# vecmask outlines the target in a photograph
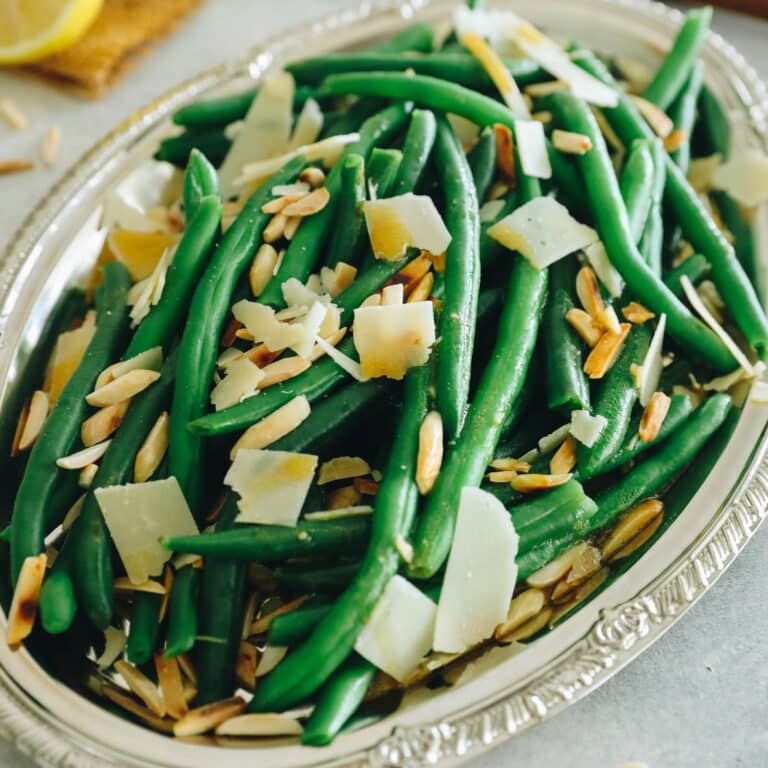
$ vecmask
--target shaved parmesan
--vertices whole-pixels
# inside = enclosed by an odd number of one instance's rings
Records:
[[[430,196],[408,193],[397,197],[368,201],[363,204],[363,210],[372,248],[377,259],[388,261],[394,261],[404,257],[409,247],[415,247],[433,254],[444,253],[451,241],[451,236]]]
[[[225,369],[225,374],[221,380],[211,392],[210,399],[216,411],[222,410],[238,403],[245,399],[258,393],[259,382],[264,378],[264,372],[247,357],[242,357],[228,364]]]
[[[505,619],[513,595],[517,572],[515,561],[519,539],[506,508],[495,496],[478,488],[464,487],[461,492],[453,542],[447,564],[436,617],[433,647],[435,651],[453,653],[462,652],[492,635],[496,626]]]
[[[591,228],[576,221],[565,207],[551,197],[541,197],[531,200],[518,208],[488,229],[488,235],[509,249],[519,251],[535,268],[542,269],[573,252],[587,247],[599,239],[596,231]]]
[[[760,381],[755,381],[750,391],[750,403],[763,406],[768,405],[768,382]]]
[[[521,165],[523,172],[528,176],[543,179],[549,179],[552,175],[552,170],[547,150],[546,139],[543,124],[537,121],[529,120],[518,120],[515,124],[514,133]]]
[[[431,649],[437,610],[435,603],[416,587],[401,576],[395,575],[388,583],[372,614],[356,640],[355,650],[375,666],[402,683]]]
[[[383,305],[376,307],[357,308],[354,313],[353,335],[355,346],[359,354],[362,375],[367,378],[384,376],[395,379],[402,379],[409,368],[424,364],[429,357],[430,349],[435,340],[434,308],[430,301],[403,304]]]
[[[666,314],[661,314],[656,328],[641,366],[637,381],[639,402],[644,408],[649,403],[658,386],[663,368],[663,357],[662,352],[666,323]]]
[[[236,521],[242,523],[251,523],[295,526],[313,479],[318,460],[316,456],[289,452],[252,449],[242,449],[237,452],[233,463],[224,479],[224,483],[232,488],[240,497],[237,503],[239,511]]]
[[[480,221],[483,223],[489,223],[495,221],[504,209],[505,205],[505,201],[501,199],[486,202],[480,209],[479,213]]]
[[[161,546],[158,539],[165,537],[196,535],[199,531],[175,476],[164,480],[99,488],[93,492],[131,583],[142,584],[152,577],[161,575],[165,564],[173,554]]]
[[[175,253],[175,247],[165,250],[150,276],[132,286],[127,295],[127,303],[132,306],[130,317],[132,321],[131,328],[137,327],[149,313],[152,307],[158,303],[164,289],[166,274]]]
[[[721,153],[717,153],[706,157],[692,159],[690,162],[687,175],[687,179],[692,188],[698,193],[707,193],[713,188],[713,179],[715,172],[722,163],[723,159]]]
[[[289,141],[293,119],[293,102],[295,87],[294,79],[289,73],[279,72],[264,79],[248,111],[242,128],[233,142],[219,170],[219,176],[223,198],[228,199],[237,191],[234,182],[247,163],[270,159],[289,151]]]
[[[317,140],[322,130],[324,122],[324,118],[323,113],[317,101],[313,97],[306,100],[298,118],[288,146],[288,150],[294,150],[305,145],[311,144]]]
[[[574,438],[587,447],[592,447],[598,439],[607,425],[607,420],[603,415],[592,416],[587,410],[573,410],[571,414],[570,433]]]
[[[363,375],[360,363],[356,361],[326,341],[326,340],[319,336],[315,340],[317,345],[340,367],[344,370],[351,376],[358,381],[365,381],[366,377]]]
[[[312,356],[315,340],[319,333],[327,313],[327,305],[318,300],[310,307],[309,311],[301,320],[301,325],[304,330],[304,338],[301,343],[292,346],[293,351],[299,356],[306,359]]]
[[[613,298],[620,296],[624,288],[624,281],[617,269],[611,263],[603,242],[599,240],[583,249],[583,251],[588,261],[594,270],[597,276]]]
[[[737,201],[747,206],[753,206],[768,201],[768,156],[763,151],[753,148],[744,148],[732,153],[728,160],[713,171],[712,182],[714,187],[728,192]]]
[[[753,367],[753,376],[740,367],[730,373],[715,378],[701,385],[702,389],[708,391],[726,392],[738,383],[762,376],[766,369],[766,365],[759,360]]]
[[[303,344],[305,338],[305,329],[300,325],[281,322],[276,319],[274,309],[262,304],[245,300],[241,300],[232,307],[233,316],[242,323],[253,336],[254,343],[262,342],[271,351],[277,351]]]
[[[317,301],[321,294],[308,285],[304,285],[296,278],[290,278],[281,284],[281,291],[286,305],[290,307],[295,306],[300,306],[309,307]]]

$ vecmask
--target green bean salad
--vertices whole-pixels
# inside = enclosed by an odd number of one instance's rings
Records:
[[[408,688],[459,685],[473,674],[473,660],[490,647],[532,641],[561,622],[640,557],[683,510],[729,439],[745,398],[761,399],[768,326],[758,295],[749,209],[767,198],[764,154],[731,147],[727,121],[698,60],[712,11],[691,10],[657,71],[572,44],[566,49],[514,13],[465,7],[447,37],[420,23],[371,48],[305,59],[266,74],[256,89],[187,105],[174,114],[175,134],[161,141],[155,157],[109,193],[85,234],[96,266],[87,286],[74,292],[18,420],[11,453],[18,481],[11,519],[1,538],[11,580],[5,602],[10,646],[25,643],[48,668],[106,707],[166,734],[216,740],[291,736],[314,747],[394,711]]]

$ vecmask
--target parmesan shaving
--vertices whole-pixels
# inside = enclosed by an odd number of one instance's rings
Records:
[[[712,183],[715,188],[726,191],[736,200],[746,206],[755,206],[768,200],[768,156],[763,151],[753,148],[745,148],[734,151],[726,162],[715,168],[712,174]]]
[[[547,150],[546,139],[543,124],[537,121],[529,120],[520,120],[515,123],[515,139],[522,169],[525,174],[532,177],[542,179],[549,179],[552,175],[552,170]]]
[[[571,414],[570,433],[574,438],[587,447],[592,447],[599,438],[607,425],[607,420],[603,415],[592,416],[587,410],[573,410]]]
[[[645,408],[658,387],[663,367],[663,346],[666,324],[666,314],[662,314],[660,318],[637,377],[638,387],[638,398],[641,405]]]
[[[604,245],[602,241],[598,240],[582,250],[597,276],[613,298],[620,296],[624,288],[624,281],[617,269],[611,263]]]
[[[317,345],[340,367],[356,380],[361,382],[367,380],[363,373],[360,363],[356,361],[326,341],[326,340],[319,336],[315,340]]]
[[[221,380],[211,392],[210,399],[216,411],[224,409],[241,402],[245,399],[258,393],[259,384],[266,374],[247,357],[241,357],[237,360],[229,363],[225,368],[225,374]]]

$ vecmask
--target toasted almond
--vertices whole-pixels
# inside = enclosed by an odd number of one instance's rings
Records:
[[[556,558],[528,576],[526,580],[529,586],[539,588],[546,588],[557,582],[567,574],[571,569],[576,561],[580,558],[590,545],[586,542],[580,542],[571,547]]]
[[[606,567],[602,567],[587,580],[583,583],[573,592],[569,596],[569,601],[559,606],[552,614],[549,621],[550,627],[559,621],[562,616],[568,613],[577,605],[586,599],[600,586],[604,583],[610,573],[610,569]]]
[[[18,450],[22,452],[30,448],[38,437],[42,429],[48,414],[49,404],[49,397],[47,393],[41,390],[37,390],[33,394],[30,401],[26,420],[19,439]]]
[[[621,333],[615,333],[607,331],[602,335],[597,345],[593,348],[584,364],[584,372],[592,379],[601,379],[610,369],[615,362],[622,348],[631,327],[630,323],[621,323]]]
[[[335,283],[335,290],[330,293],[333,299],[349,287],[354,281],[358,272],[357,268],[343,261],[339,261],[334,267]]]
[[[486,473],[486,477],[491,483],[502,484],[507,484],[512,482],[518,476],[518,472],[513,469],[508,470],[498,470]]]
[[[497,470],[508,470],[520,473],[527,473],[530,469],[530,463],[517,458],[500,458],[492,461],[490,467]]]
[[[551,111],[544,110],[533,113],[530,118],[546,125],[552,122],[553,118],[553,114]]]
[[[552,141],[555,148],[564,153],[570,154],[583,155],[592,149],[592,143],[590,137],[583,134],[555,129],[552,133]]]
[[[192,685],[196,687],[198,682],[197,674],[195,666],[191,658],[188,653],[178,654],[176,658],[179,664],[180,669],[184,676]]]
[[[243,433],[231,450],[230,457],[233,461],[238,450],[242,448],[251,448],[260,449],[265,448],[294,430],[311,414],[311,408],[309,402],[304,395],[299,395],[288,402],[263,419],[256,423]]]
[[[250,635],[258,635],[267,632],[273,620],[277,617],[292,612],[301,606],[307,599],[309,595],[304,595],[280,606],[274,610],[256,620],[250,627]]]
[[[214,729],[223,722],[242,713],[245,708],[245,701],[237,695],[230,698],[216,702],[191,710],[174,725],[173,731],[176,736],[191,736],[205,733],[210,730]]]
[[[336,332],[330,336],[324,339],[324,341],[334,347],[336,347],[344,337],[349,329],[345,328],[341,328]],[[317,344],[316,343],[309,358],[309,362],[314,362],[324,356],[326,352],[324,348]]]
[[[550,595],[551,602],[559,604],[569,601],[577,588],[599,570],[602,564],[601,551],[595,547],[590,545],[581,550],[578,556],[574,559],[571,567],[568,571],[555,585]]]
[[[377,306],[381,306],[381,293],[374,293],[367,297],[360,305],[361,308],[373,307]]]
[[[233,318],[232,318],[223,331],[220,341],[220,346],[223,348],[230,348],[234,343],[237,337],[237,331],[243,328],[243,324]]]
[[[37,556],[26,557],[22,564],[17,581],[8,615],[7,642],[9,646],[14,647],[21,643],[32,631],[36,619],[39,596],[46,570],[47,557],[44,553]]]
[[[308,308],[304,306],[296,305],[283,308],[275,313],[275,319],[281,322],[289,322],[305,316],[307,314]]]
[[[329,490],[327,494],[327,502],[328,510],[344,510],[350,508],[355,508],[361,500],[362,496],[355,486],[350,484]]]
[[[248,341],[253,341],[254,337],[250,330],[244,327],[240,327],[235,332],[235,338]]]
[[[254,691],[256,683],[256,671],[260,656],[259,650],[253,645],[247,642],[241,642],[239,646],[235,670],[235,676],[237,684],[249,691]]]
[[[430,271],[425,274],[414,287],[407,298],[407,302],[410,303],[424,301],[429,299],[434,283],[434,274]]]
[[[421,279],[431,268],[433,263],[431,258],[422,252],[419,256],[413,259],[387,281],[384,285],[384,287],[397,284],[403,285],[404,296],[408,296]]]
[[[263,602],[262,597],[258,591],[252,591],[249,595],[244,608],[243,613],[241,635],[241,640],[246,640],[250,635],[250,627],[253,622],[259,607]]]
[[[83,422],[81,426],[81,440],[84,446],[88,447],[102,442],[111,436],[120,426],[130,403],[130,400],[125,400],[119,403],[101,408]]]
[[[159,717],[150,710],[139,703],[123,691],[112,684],[107,683],[102,686],[101,691],[105,697],[156,730],[169,734],[173,732],[173,721],[168,718]]]
[[[598,316],[594,319],[598,325],[602,330],[614,333],[620,333],[621,327],[618,317],[614,308],[610,305],[606,305],[603,309],[599,311]]]
[[[241,357],[246,357],[252,362],[260,368],[264,368],[278,358],[284,351],[283,349],[271,351],[267,348],[265,344],[258,344],[243,353]]]
[[[491,186],[486,196],[486,201],[490,201],[498,199],[505,196],[509,191],[511,187],[510,184],[504,181],[495,181]],[[437,267],[436,266],[436,271],[441,272]],[[498,139],[497,141],[497,148],[498,146]],[[442,272],[445,272],[444,268]]]
[[[320,465],[317,481],[317,484],[321,486],[334,481],[359,477],[370,474],[371,468],[367,461],[360,457],[340,456],[329,460]]]
[[[45,165],[49,167],[54,165],[58,156],[61,137],[60,129],[55,125],[49,128],[42,146],[42,158]]]
[[[576,465],[576,455],[577,445],[576,441],[572,436],[568,436],[561,444],[557,451],[552,455],[549,466],[551,475],[558,475],[570,473]]]
[[[604,301],[601,294],[597,277],[593,269],[588,266],[584,266],[578,271],[576,279],[576,289],[579,300],[584,308],[594,320],[598,321],[605,308]]]
[[[303,220],[303,218],[299,216],[288,217],[286,222],[283,234],[286,240],[291,241],[297,232]]]
[[[357,477],[353,479],[353,486],[360,494],[365,495],[374,496],[378,492],[380,485],[378,482],[367,478]]]
[[[647,529],[653,526],[652,532],[654,532],[660,523],[664,512],[664,503],[658,499],[649,499],[637,505],[622,517],[603,543],[601,549],[603,559],[607,562],[617,558],[618,554],[630,543]]]
[[[159,685],[168,715],[175,719],[179,719],[187,713],[188,707],[184,693],[183,681],[177,658],[166,658],[161,654],[155,654],[154,661]]]
[[[652,129],[656,135],[665,140],[671,135],[674,129],[674,124],[670,117],[657,106],[651,102],[639,96],[629,95],[642,116]]]
[[[644,442],[649,442],[655,439],[665,419],[671,403],[669,396],[662,392],[658,391],[653,394],[642,415],[639,427],[639,439]]]
[[[324,209],[330,200],[330,193],[327,187],[320,187],[298,200],[290,204],[283,209],[282,213],[289,217],[305,217],[313,215]]]
[[[629,304],[622,308],[622,316],[629,322],[637,324],[642,324],[655,317],[655,314],[649,310],[645,306],[635,301],[629,302]]]
[[[601,328],[588,312],[582,309],[572,308],[566,314],[566,320],[574,329],[586,344],[591,348],[597,344],[603,332]]]
[[[303,728],[299,721],[282,714],[264,713],[254,713],[241,715],[230,719],[220,724],[216,729],[217,736],[257,737],[296,736],[303,734]]]
[[[28,119],[19,106],[12,99],[4,98],[0,100],[0,114],[9,126],[19,131],[24,130],[28,124]]]
[[[67,470],[77,470],[82,469],[90,464],[98,462],[102,457],[111,443],[111,440],[106,440],[102,442],[88,447],[62,458],[57,459],[56,463],[58,467]]]
[[[404,303],[404,290],[402,284],[397,283],[383,287],[381,294],[381,306],[394,305],[400,305]]]
[[[170,563],[166,563],[164,568],[163,577],[163,587],[165,591],[162,597],[158,618],[158,622],[162,623],[165,617],[168,608],[174,577],[174,570]]]
[[[277,263],[278,255],[276,249],[271,245],[267,243],[263,243],[259,248],[250,267],[249,274],[249,281],[252,293],[256,298],[260,295],[266,287],[273,275],[274,269]]]
[[[88,404],[95,407],[102,407],[116,404],[133,397],[150,386],[160,378],[160,373],[154,370],[142,369],[136,369],[127,372],[105,385],[91,392],[85,399]]]
[[[20,411],[16,426],[11,448],[10,455],[13,458],[19,455],[20,451],[20,441],[28,418],[31,400],[27,399],[23,404]]]
[[[152,712],[160,717],[165,717],[167,710],[166,703],[161,693],[154,683],[142,672],[126,661],[119,660],[114,663],[115,669],[123,678],[131,690]]]
[[[417,459],[416,478],[417,487],[422,495],[428,494],[433,488],[441,469],[444,453],[444,439],[442,419],[438,411],[433,410],[426,415],[420,427],[419,434],[419,443]]]
[[[274,385],[291,379],[307,370],[311,365],[311,361],[297,356],[280,359],[267,365],[263,369],[264,377],[258,382],[258,388],[262,390]]]
[[[228,497],[228,490],[224,490],[217,498],[208,514],[206,516],[206,523],[212,524],[218,520]]]
[[[280,239],[283,235],[288,218],[285,214],[281,212],[274,215],[270,220],[263,232],[263,240],[267,243],[273,243]]]
[[[94,463],[85,466],[81,471],[78,480],[79,487],[85,489],[89,489],[98,471],[98,465]]]
[[[513,489],[519,492],[526,493],[557,487],[569,481],[572,477],[571,473],[559,474],[533,474],[527,474],[519,475],[510,482]]]
[[[500,641],[505,641],[507,636],[538,615],[546,603],[546,596],[543,591],[531,588],[522,592],[512,599],[506,619],[495,628],[494,637]]]
[[[163,585],[154,580],[148,580],[139,584],[135,584],[127,577],[117,577],[112,584],[115,591],[123,591],[144,592],[161,595],[165,594],[165,589]]]
[[[504,635],[504,642],[509,643],[521,641],[531,637],[548,625],[552,616],[552,608],[545,607],[532,618],[522,624],[516,629]]]
[[[148,480],[158,468],[168,448],[169,440],[169,415],[167,411],[163,411],[155,422],[136,455],[134,466],[134,483],[142,483]]]
[[[673,152],[680,148],[689,138],[688,132],[680,129],[675,129],[664,139],[664,146],[667,152]]]
[[[553,80],[539,83],[534,83],[527,85],[524,89],[525,94],[533,98],[542,98],[557,92],[569,89],[568,83],[562,80]]]
[[[294,192],[276,198],[264,204],[261,209],[264,214],[275,214],[282,213],[286,207],[300,200],[306,196],[307,192]]]
[[[309,184],[313,188],[317,188],[321,186],[325,183],[326,177],[325,173],[319,168],[313,166],[309,166],[302,171],[299,176],[299,180]]]
[[[637,535],[626,544],[614,553],[610,559],[610,563],[627,557],[632,554],[645,544],[656,532],[663,521],[663,513],[656,518]]]
[[[34,167],[33,163],[27,160],[21,159],[0,159],[0,175],[7,175],[30,170]]]
[[[516,186],[516,170],[514,156],[514,150],[513,139],[511,131],[506,125],[495,123],[493,128],[496,141],[497,153],[497,167],[503,181],[513,187]]]

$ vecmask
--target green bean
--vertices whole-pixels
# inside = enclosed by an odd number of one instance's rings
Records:
[[[436,403],[442,417],[446,440],[450,442],[459,435],[468,401],[480,279],[479,230],[478,203],[473,179],[462,148],[450,124],[443,118],[438,121],[435,153],[446,201],[445,219],[451,238],[446,254],[445,285],[445,297],[437,328],[441,341],[437,352],[436,375]]]
[[[390,38],[368,48],[371,52],[383,54],[387,53],[416,52],[429,53],[433,48],[434,38],[432,26],[424,21],[412,25],[395,34]]]
[[[719,101],[710,88],[704,85],[701,91],[698,106],[700,113],[700,124],[705,135],[709,152],[722,154],[724,158],[728,158],[731,141],[731,131],[729,119]]]
[[[184,176],[183,187],[183,207],[186,221],[191,222],[195,217],[202,201],[209,196],[220,198],[221,194],[218,175],[215,169],[203,154],[196,149],[191,152]]]
[[[681,171],[668,156],[666,162],[665,203],[681,228],[687,241],[712,264],[712,277],[734,320],[751,345],[763,353],[768,345],[768,324],[756,293],[730,245],[718,228]],[[652,132],[630,100],[617,89],[620,101],[617,107],[603,110],[606,117],[623,142],[630,143],[634,138],[654,136]],[[607,84],[617,87],[607,70],[593,55],[583,53],[573,59],[580,66]]]
[[[642,500],[658,493],[691,462],[726,418],[732,406],[731,398],[726,395],[715,394],[698,407],[693,413],[652,455],[636,465],[632,472],[619,479],[616,483],[597,494],[595,500],[599,508],[598,513],[589,520],[585,536],[605,527],[618,516]]]
[[[286,69],[294,75],[299,82],[317,86],[329,75],[351,72],[373,72],[413,70],[416,74],[431,76],[477,90],[492,90],[494,85],[488,74],[475,57],[467,53],[450,53],[441,52],[426,54],[338,53],[307,59],[288,65]],[[517,83],[523,85],[547,79],[547,75],[534,61],[527,59],[507,59],[505,64]]]
[[[594,149],[577,159],[587,183],[586,189],[601,238],[611,256],[611,260],[624,279],[630,291],[646,306],[659,315],[663,313],[667,314],[667,329],[670,336],[699,359],[714,368],[723,371],[732,369],[735,364],[732,354],[718,337],[700,321],[695,318],[650,269],[644,262],[633,241],[629,229],[627,216],[604,140],[593,115],[588,106],[570,93],[558,92],[548,97],[547,102],[568,130],[588,135]]]
[[[276,646],[291,646],[304,640],[308,634],[330,611],[331,603],[314,603],[310,605],[303,605],[296,610],[275,617],[269,626],[268,635],[268,644]]]
[[[496,174],[496,157],[497,151],[495,134],[487,128],[481,132],[476,144],[467,155],[467,160],[474,180],[477,198],[479,203],[485,201],[488,192]]]
[[[654,182],[654,161],[651,153],[650,142],[643,140],[633,141],[629,156],[620,174],[620,189],[627,211],[630,230],[635,243],[639,242],[644,230],[652,204],[652,193]]]
[[[176,572],[172,585],[168,608],[168,624],[164,657],[171,658],[191,650],[194,644],[198,627],[197,609],[199,594],[199,570],[188,564]]]
[[[711,268],[710,263],[700,254],[692,254],[665,275],[664,281],[668,288],[677,296],[681,298],[685,295],[681,283],[681,278],[686,275],[695,286],[709,275]]]
[[[174,551],[236,560],[268,562],[277,562],[291,558],[316,557],[344,554],[353,555],[362,551],[368,542],[372,522],[365,516],[332,520],[310,521],[300,520],[295,528],[291,527],[266,525],[253,525],[194,536],[174,537],[161,540],[164,547]]]
[[[338,210],[335,228],[328,248],[325,264],[331,268],[341,261],[353,263],[349,256],[351,242],[356,242],[364,233],[363,227],[362,204],[366,200],[365,177],[365,162],[363,156],[356,154],[351,154],[344,158],[341,173]]]
[[[369,184],[373,184],[376,189],[376,197],[388,197],[397,177],[403,157],[402,151],[397,149],[385,149],[376,147],[371,151],[366,170]]]
[[[274,711],[283,709],[304,700],[325,682],[350,654],[358,635],[374,608],[389,581],[397,572],[400,560],[395,543],[400,536],[407,536],[415,513],[419,496],[415,481],[419,429],[426,413],[431,366],[426,365],[408,370],[406,377],[402,414],[375,503],[371,538],[361,567],[352,583],[316,627],[307,641],[292,652],[270,673],[261,681],[248,707],[249,711]]]
[[[78,599],[87,616],[97,628],[102,629],[108,625],[113,613],[113,569],[110,537],[94,493],[96,489],[125,483],[132,477],[135,456],[157,419],[168,404],[173,386],[177,355],[175,351],[165,360],[160,373],[160,379],[139,395],[131,405],[129,417],[123,421],[100,462],[99,467],[87,494],[77,526],[70,534],[75,536],[75,551],[74,574]]]
[[[590,447],[580,443],[577,450],[577,464],[587,476],[594,476],[598,468],[610,460],[623,443],[629,426],[633,408],[637,400],[637,390],[633,373],[634,367],[642,365],[650,342],[650,330],[644,325],[633,325],[618,358],[601,383],[592,414],[606,418],[606,424],[594,444]]]
[[[389,192],[391,196],[401,195],[413,191],[425,168],[435,143],[437,128],[437,122],[433,113],[427,110],[415,109],[412,114],[408,130],[406,134],[403,146],[403,155],[394,184]]]
[[[170,474],[176,477],[193,513],[199,516],[203,500],[204,474],[204,447],[201,439],[187,431],[187,422],[208,412],[209,392],[218,353],[221,330],[231,310],[232,295],[243,271],[249,266],[269,217],[260,209],[270,199],[273,186],[293,181],[305,164],[301,157],[291,161],[253,194],[214,252],[193,295],[178,354],[178,372],[170,416],[169,439]]]
[[[359,561],[321,568],[315,567],[303,568],[286,566],[275,568],[274,574],[277,581],[282,585],[298,591],[313,592],[333,592],[337,593],[344,590],[349,584],[360,567]]]
[[[128,660],[136,665],[142,665],[151,660],[156,646],[159,632],[159,619],[162,600],[162,595],[137,591],[134,596],[130,619],[130,625],[127,642],[126,653]]]
[[[386,101],[373,98],[359,98],[346,109],[338,112],[330,118],[324,123],[321,139],[336,135],[352,133],[358,131],[364,122],[386,107]]]
[[[79,440],[80,427],[89,409],[84,397],[92,390],[100,372],[118,357],[128,326],[128,315],[125,301],[130,282],[129,275],[122,265],[114,263],[104,266],[104,282],[96,289],[95,302],[97,317],[96,330],[78,367],[67,383],[50,413],[32,449],[14,502],[11,538],[11,574],[14,582],[26,557],[36,555],[43,551],[47,508],[62,472],[56,465],[56,460],[71,453]]]
[[[578,266],[574,256],[557,261],[550,269],[550,287],[542,321],[542,334],[546,357],[547,375],[546,379],[549,409],[570,413],[574,409],[590,410],[590,393],[582,362],[582,343],[566,319],[567,312],[576,307],[575,290],[576,274]]]
[[[554,186],[560,199],[579,220],[591,220],[591,212],[585,198],[582,181],[576,168],[571,159],[565,154],[559,151],[553,146],[552,142],[548,140],[547,145],[548,154],[553,172],[553,176],[549,183]]]
[[[188,130],[178,135],[166,138],[160,141],[158,149],[153,156],[156,160],[171,163],[181,168],[186,167],[192,152],[198,151],[206,156],[213,165],[217,167],[222,163],[232,144],[232,140],[220,129],[215,128],[210,130],[196,131]]]
[[[663,195],[666,175],[665,168],[665,153],[662,143],[657,139],[651,143],[651,152],[653,160],[653,186],[651,192],[651,204],[648,219],[639,244],[639,249],[645,261],[651,270],[657,277],[661,276],[662,270],[662,254],[664,242],[664,220],[662,212]]]
[[[259,298],[260,302],[276,308],[283,308],[282,284],[288,279],[294,277],[304,282],[314,267],[335,219],[340,190],[342,162],[337,162],[327,177],[325,186],[330,194],[330,201],[321,211],[306,219],[290,243],[276,273]],[[361,128],[359,140],[345,148],[342,158],[354,153],[367,157],[375,146],[383,142],[399,130],[410,111],[410,106],[394,105],[383,110],[366,121]]]
[[[71,628],[77,608],[72,575],[74,563],[74,541],[70,531],[50,571],[45,578],[40,592],[39,609],[41,623],[45,631],[50,634],[62,634]]]
[[[704,79],[704,66],[701,61],[697,61],[694,66],[684,88],[671,107],[670,114],[677,130],[683,132],[684,137],[678,148],[671,152],[672,158],[683,171],[687,173],[690,161],[690,138],[693,133],[697,114],[697,106]]]
[[[695,65],[707,34],[712,15],[711,6],[689,11],[668,54],[643,94],[645,98],[658,106],[661,110],[666,111],[681,92]]]
[[[335,672],[318,693],[317,703],[305,727],[301,740],[302,744],[314,746],[321,746],[329,744],[341,730],[344,725],[359,707],[376,673],[376,668],[365,659],[355,654],[345,665]]]

